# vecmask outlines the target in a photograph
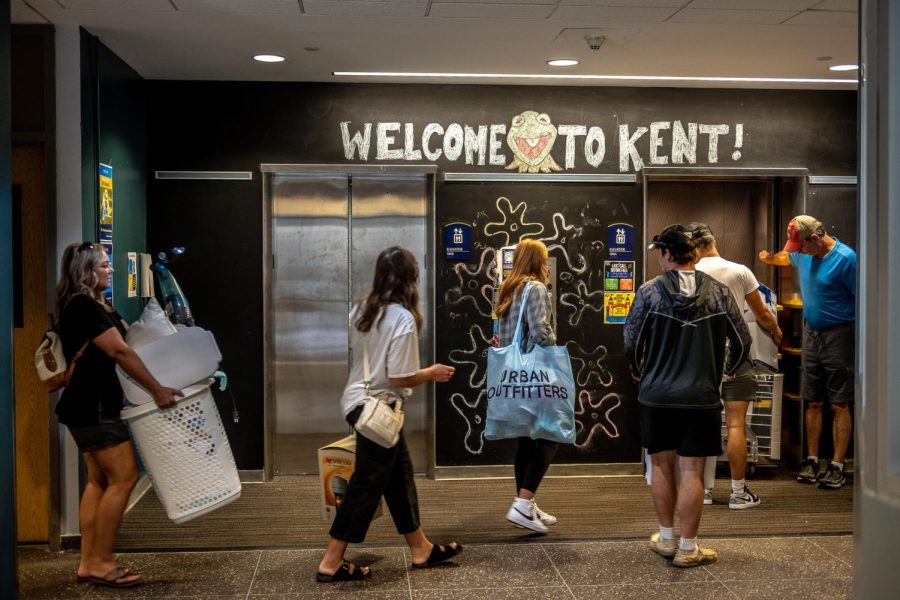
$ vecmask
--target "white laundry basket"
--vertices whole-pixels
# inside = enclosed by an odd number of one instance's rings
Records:
[[[221,507],[240,497],[241,485],[231,449],[208,381],[182,389],[184,395],[173,408],[162,410],[152,402],[123,410],[121,416],[130,428],[139,454],[158,496],[170,519],[179,524]]]

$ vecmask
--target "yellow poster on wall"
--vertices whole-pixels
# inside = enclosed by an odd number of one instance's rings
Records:
[[[604,324],[624,324],[628,316],[635,294],[632,292],[620,292],[616,293],[604,293]]]
[[[98,172],[99,178],[99,189],[98,224],[99,242],[112,262],[114,256],[113,251],[113,167],[99,162]],[[112,276],[110,276],[110,285],[104,292],[104,298],[111,304],[113,293]]]
[[[99,186],[100,190],[99,221],[100,224],[113,224],[113,190],[112,167],[104,164],[99,164]]]

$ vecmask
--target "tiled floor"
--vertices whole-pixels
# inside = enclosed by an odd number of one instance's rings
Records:
[[[352,598],[385,600],[490,599],[542,600],[607,598],[626,599],[650,598],[795,600],[852,598],[852,540],[850,536],[822,537],[737,538],[700,540],[720,553],[715,565],[683,570],[672,567],[668,561],[650,551],[645,541],[564,543],[536,540],[528,543],[493,545],[469,545],[454,562],[427,570],[410,570],[408,553],[404,547],[354,548],[346,558],[373,567],[373,577],[364,583],[318,584],[313,581],[321,550],[258,550],[254,551],[122,554],[121,561],[139,568],[146,582],[140,588],[113,590],[74,582],[77,553],[50,553],[40,547],[24,547],[19,550],[20,598],[51,599],[120,598],[246,599],[337,598],[354,591]]]

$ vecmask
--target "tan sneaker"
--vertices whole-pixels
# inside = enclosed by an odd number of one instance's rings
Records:
[[[705,548],[701,548],[698,543],[696,550],[692,552],[679,549],[675,555],[673,562],[674,566],[685,568],[711,564],[717,561],[717,553],[713,550]]]
[[[671,558],[675,556],[678,551],[678,542],[674,539],[669,540],[660,538],[659,532],[652,533],[649,543],[652,550],[664,557]]]

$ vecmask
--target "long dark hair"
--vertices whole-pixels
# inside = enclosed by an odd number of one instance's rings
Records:
[[[360,332],[369,332],[373,325],[378,325],[384,317],[386,305],[397,302],[412,313],[416,321],[417,329],[421,329],[423,318],[418,308],[419,297],[418,288],[418,266],[415,258],[409,250],[397,246],[393,246],[382,251],[377,258],[373,284],[370,292],[361,301],[362,313],[355,325]]]

